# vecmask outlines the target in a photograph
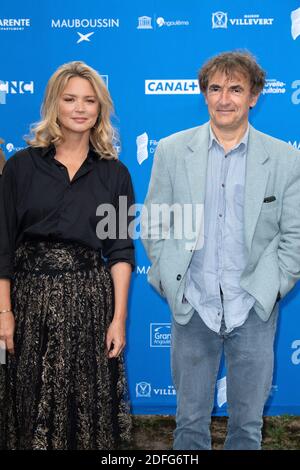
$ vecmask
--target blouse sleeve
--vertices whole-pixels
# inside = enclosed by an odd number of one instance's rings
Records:
[[[16,185],[15,162],[13,158],[7,161],[3,170],[3,174],[0,178],[0,278],[8,279],[12,279],[14,271],[13,266],[15,248],[17,227],[16,206]]]
[[[132,229],[128,231],[129,226],[131,227],[135,216],[130,216],[128,213],[130,207],[135,203],[133,187],[130,175],[127,169],[123,166],[126,171],[122,172],[123,173],[120,185],[117,189],[116,200],[116,239],[108,238],[104,240],[103,255],[107,260],[109,268],[110,267],[119,262],[126,262],[131,264],[133,271],[135,267],[134,246],[131,235]]]

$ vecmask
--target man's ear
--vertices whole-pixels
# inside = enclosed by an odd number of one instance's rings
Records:
[[[255,106],[259,98],[260,94],[259,92],[257,95],[251,95],[249,107],[251,109]]]

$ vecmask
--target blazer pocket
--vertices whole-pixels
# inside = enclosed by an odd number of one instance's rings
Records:
[[[265,203],[270,203],[274,201],[276,201],[276,197],[274,196],[267,196],[269,197],[265,197],[263,201]]]
[[[276,200],[275,200],[271,202],[264,202],[262,205],[262,211],[268,211],[272,210],[271,211],[278,208],[278,205]]]

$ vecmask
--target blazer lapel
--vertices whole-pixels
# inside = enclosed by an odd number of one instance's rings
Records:
[[[207,123],[198,129],[188,145],[187,152],[185,156],[185,164],[188,180],[191,198],[193,204],[204,203],[205,196],[206,174],[208,155],[209,127],[209,123]]]
[[[256,130],[250,125],[247,157],[246,166],[245,197],[244,208],[244,230],[246,247],[249,254],[251,250],[252,241],[256,225],[262,205],[269,176],[269,171],[265,163],[269,158],[267,153]]]

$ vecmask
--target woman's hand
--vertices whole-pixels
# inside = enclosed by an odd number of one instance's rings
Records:
[[[4,313],[0,314],[0,340],[6,341],[5,342],[5,344],[6,348],[10,354],[14,354],[14,341],[13,341],[15,326],[15,321],[14,316],[12,312],[6,312],[8,313]]]
[[[106,341],[107,353],[109,358],[114,358],[119,356],[124,348],[126,343],[125,336],[125,321],[119,320],[113,320],[108,329],[106,337]]]

